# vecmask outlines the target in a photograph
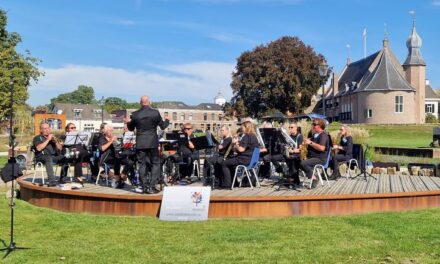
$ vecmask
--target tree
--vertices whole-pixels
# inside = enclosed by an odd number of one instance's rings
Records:
[[[61,103],[82,104],[92,104],[96,103],[94,91],[92,87],[90,86],[83,85],[79,85],[77,89],[75,91],[68,93],[61,94],[56,97],[51,99],[51,108],[53,107],[54,103]]]
[[[237,60],[237,65],[233,73],[231,87],[233,91],[233,96],[231,100],[231,105],[237,116],[243,116],[248,115],[258,117],[273,112],[280,111],[284,113],[287,111],[298,113],[310,105],[312,96],[316,93],[319,88],[322,81],[317,66],[325,60],[323,56],[315,52],[312,47],[305,45],[298,37],[283,37],[266,45],[260,45],[253,50],[244,52]]]
[[[24,105],[29,96],[27,88],[32,80],[36,82],[43,73],[38,70],[37,66],[41,62],[39,59],[32,57],[27,49],[24,56],[16,51],[17,45],[21,42],[21,38],[19,34],[15,32],[9,32],[6,30],[7,22],[6,12],[0,9],[0,120],[3,120],[9,116],[10,112],[10,100],[11,90],[13,88],[14,106]]]
[[[123,99],[116,97],[109,97],[104,100],[104,109],[109,113],[110,113],[115,110],[122,109],[126,109],[127,107],[127,101]]]

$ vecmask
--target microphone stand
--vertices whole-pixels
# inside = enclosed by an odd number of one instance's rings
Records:
[[[0,250],[1,251],[5,251],[6,253],[3,258],[4,259],[12,252],[16,250],[23,249],[30,249],[25,247],[17,247],[14,241],[14,218],[15,196],[15,183],[14,185],[15,179],[14,174],[16,163],[15,155],[14,151],[15,147],[15,136],[13,132],[13,82],[11,77],[10,88],[10,102],[9,106],[10,110],[10,121],[9,146],[11,151],[10,157],[8,162],[12,162],[11,174],[12,178],[11,187],[10,210],[10,216],[11,214],[10,223],[10,244],[6,247]]]

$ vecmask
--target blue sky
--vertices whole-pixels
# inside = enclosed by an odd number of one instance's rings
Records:
[[[383,0],[379,1],[351,0],[202,0],[79,0],[73,1],[45,0],[40,1],[22,0],[0,0],[0,8],[7,11],[9,20],[8,30],[20,33],[23,39],[20,50],[29,49],[33,55],[43,60],[41,67],[46,73],[37,84],[33,84],[29,89],[31,96],[28,102],[32,105],[45,104],[60,93],[73,91],[80,84],[93,85],[97,99],[103,96],[117,96],[132,102],[137,101],[140,95],[149,94],[153,101],[180,100],[190,104],[212,101],[219,90],[229,99],[232,94],[229,85],[236,61],[242,52],[277,39],[283,35],[297,36],[324,56],[337,72],[342,71],[348,52],[353,61],[363,58],[363,29],[367,28],[367,55],[381,49],[385,23],[386,25],[390,47],[402,63],[407,53],[405,42],[411,30],[412,22],[411,9],[416,12],[417,30],[423,41],[422,53],[427,63],[427,76],[433,87],[440,87],[440,52],[439,45],[440,35],[436,29],[440,28],[440,0]]]

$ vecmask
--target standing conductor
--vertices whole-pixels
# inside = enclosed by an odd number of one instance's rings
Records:
[[[158,192],[155,187],[160,175],[160,160],[158,148],[158,142],[157,127],[159,127],[163,130],[168,126],[169,122],[168,117],[164,122],[158,110],[151,108],[150,104],[150,100],[148,96],[142,96],[140,100],[141,109],[133,112],[130,118],[125,120],[127,124],[127,128],[132,131],[136,128],[136,154],[139,172],[143,188],[144,193],[153,194]],[[148,180],[148,170],[151,167],[150,180]]]

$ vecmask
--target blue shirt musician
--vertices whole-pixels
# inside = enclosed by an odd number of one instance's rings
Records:
[[[251,119],[246,119],[241,126],[242,130],[242,135],[240,139],[235,139],[232,141],[233,147],[233,151],[237,153],[237,155],[229,159],[225,160],[222,164],[222,170],[223,174],[220,179],[220,188],[231,188],[232,185],[231,170],[238,165],[249,165],[252,157],[253,152],[255,148],[259,147],[258,140],[256,136],[254,126]]]
[[[352,157],[353,147],[353,140],[349,130],[349,127],[346,125],[342,125],[339,130],[340,141],[339,144],[334,144],[333,147],[334,153],[332,161],[333,169],[333,178],[337,178],[340,177],[338,166],[340,162],[345,162],[349,161]]]

